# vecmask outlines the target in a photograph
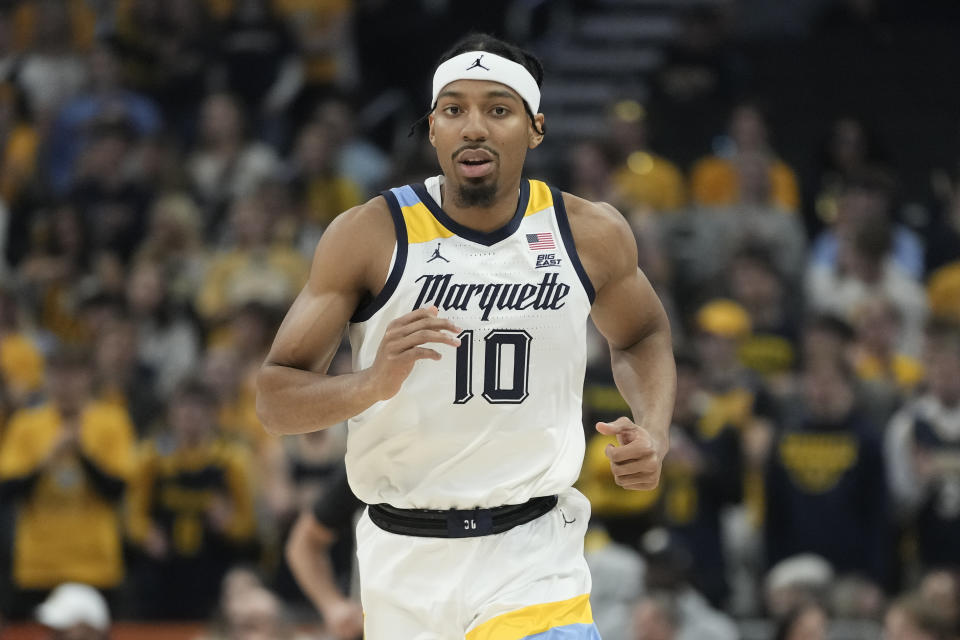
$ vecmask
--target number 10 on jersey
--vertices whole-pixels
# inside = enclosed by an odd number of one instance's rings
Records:
[[[491,404],[520,404],[528,397],[529,364],[531,336],[524,330],[493,330],[484,339],[484,375],[482,397]],[[473,371],[474,341],[473,330],[464,330],[457,336],[462,341],[456,352],[456,379],[455,404],[465,404],[473,398]],[[508,354],[511,350],[513,357],[513,366],[506,371],[502,371],[504,363],[509,362]]]

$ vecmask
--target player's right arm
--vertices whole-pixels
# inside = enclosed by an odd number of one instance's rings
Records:
[[[439,353],[422,345],[431,341],[459,346],[455,336],[460,330],[449,321],[436,318],[436,308],[420,309],[399,317],[388,326],[373,365],[368,369],[336,376],[327,375],[327,369],[337,350],[346,325],[362,300],[375,296],[385,283],[396,238],[386,201],[378,197],[337,217],[324,233],[316,249],[308,281],[287,313],[257,378],[257,413],[265,428],[275,434],[296,434],[316,431],[344,421],[362,412],[378,401],[393,397],[419,359],[440,359]]]

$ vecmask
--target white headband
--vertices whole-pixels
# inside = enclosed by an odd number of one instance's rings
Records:
[[[435,107],[439,93],[447,85],[457,80],[469,79],[493,81],[507,86],[517,92],[530,108],[532,113],[537,114],[540,101],[540,91],[535,79],[525,67],[517,63],[492,53],[484,51],[473,51],[460,54],[440,64],[433,77],[433,90],[431,107]]]

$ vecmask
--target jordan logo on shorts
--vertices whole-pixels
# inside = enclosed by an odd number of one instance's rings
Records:
[[[477,67],[484,69],[489,71],[490,69],[481,64],[481,62],[483,55],[482,55],[476,59],[471,66],[470,66],[465,70],[470,70]]]
[[[564,526],[565,527],[569,524],[575,523],[576,522],[576,518],[574,518],[568,521],[563,511],[559,510],[561,514],[563,520]]]
[[[450,262],[447,258],[443,257],[440,253],[440,243],[438,243],[437,247],[430,258],[426,261],[429,263],[437,259],[439,259],[449,263]]]

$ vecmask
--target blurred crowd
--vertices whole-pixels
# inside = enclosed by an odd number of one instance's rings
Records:
[[[211,620],[215,638],[293,638],[294,620],[315,625],[320,608],[328,637],[351,638],[358,630],[351,524],[356,511],[342,477],[345,427],[284,439],[266,434],[256,418],[254,379],[285,310],[306,280],[315,243],[334,216],[387,188],[439,172],[422,135],[406,139],[406,129],[423,111],[431,58],[421,51],[393,73],[413,98],[370,91],[384,76],[385,34],[421,19],[453,42],[464,25],[498,28],[446,3],[418,3],[416,12],[369,0],[11,0],[0,5],[0,614],[18,621],[73,601],[103,597],[114,619]],[[640,249],[640,265],[663,299],[672,320],[678,365],[678,397],[661,486],[653,492],[625,492],[614,484],[594,424],[628,411],[612,380],[606,346],[594,332],[583,403],[587,453],[579,487],[594,505],[586,552],[593,571],[595,617],[605,639],[823,638],[831,620],[855,625],[846,637],[905,639],[957,640],[960,629],[960,147],[951,166],[930,166],[929,193],[905,194],[882,134],[856,113],[821,123],[825,143],[813,171],[800,171],[780,152],[761,100],[730,101],[724,128],[700,146],[709,153],[685,167],[670,160],[670,148],[656,148],[657,120],[644,102],[626,97],[608,104],[606,134],[557,144],[560,159],[536,175],[582,197],[613,203],[631,223]],[[335,592],[314,583],[300,592],[293,574],[321,557]],[[751,637],[741,621],[772,620]],[[350,370],[346,349],[334,360],[333,371]],[[923,203],[924,225],[904,212]]]

